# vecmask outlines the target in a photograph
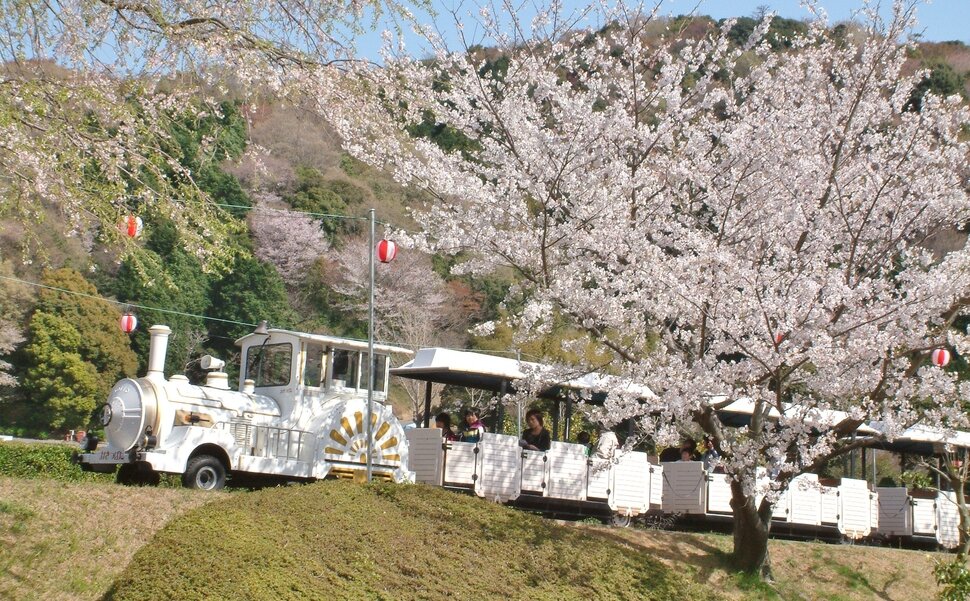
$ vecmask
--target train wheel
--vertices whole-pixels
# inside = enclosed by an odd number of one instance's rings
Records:
[[[614,527],[621,528],[625,528],[629,527],[632,523],[632,517],[628,515],[624,515],[615,513],[610,516],[609,524]]]
[[[226,481],[226,468],[218,458],[208,455],[199,455],[189,460],[186,470],[182,477],[183,487],[202,490],[218,490],[224,488]]]

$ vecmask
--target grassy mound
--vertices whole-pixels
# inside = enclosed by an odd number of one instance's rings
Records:
[[[710,591],[641,552],[594,531],[571,528],[484,501],[425,486],[367,485],[329,481],[305,486],[280,488],[229,496],[193,510],[161,530],[135,556],[104,598],[115,600],[157,598],[184,599],[505,599],[654,599],[667,601],[711,597]]]
[[[118,486],[111,482],[67,482],[44,478],[27,479],[0,477],[0,598],[21,601],[92,601],[100,598],[139,549],[168,521],[194,507],[223,498],[227,493],[201,494],[197,491]]]

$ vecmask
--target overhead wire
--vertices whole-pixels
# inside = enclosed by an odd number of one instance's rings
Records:
[[[236,325],[256,327],[257,324],[226,319],[156,307],[136,303],[119,301],[105,297],[43,284],[13,277],[0,275],[0,279],[16,282],[22,284],[101,301],[121,306],[136,308],[144,310],[156,311],[162,313],[191,317],[207,320]]]
[[[54,291],[100,301],[124,307],[136,308],[142,310],[195,318],[211,321],[255,328],[258,324],[227,319],[157,307],[136,303],[120,301],[102,296],[57,287],[9,276],[0,275],[0,280],[4,280],[35,287]],[[507,351],[458,348],[449,348],[449,350],[467,351],[500,355],[509,354],[517,354],[521,359],[522,354],[515,351]],[[414,346],[405,343],[385,341],[385,343],[403,347]],[[221,336],[208,336],[212,338],[229,339]],[[342,337],[352,341],[357,339]]]

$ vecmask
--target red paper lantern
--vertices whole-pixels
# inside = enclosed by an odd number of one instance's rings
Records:
[[[783,342],[785,337],[783,333],[776,333],[775,336],[775,345],[779,345]]]
[[[141,218],[133,215],[128,215],[123,221],[121,225],[122,232],[130,238],[135,238],[141,234],[143,227],[143,223]]]
[[[949,363],[950,359],[950,353],[947,349],[943,348],[939,348],[932,351],[931,355],[931,359],[932,363],[938,367],[945,367]]]
[[[390,240],[384,239],[377,244],[377,255],[379,260],[384,263],[388,263],[394,259],[397,253],[397,247],[396,243]]]
[[[137,326],[137,319],[135,315],[129,312],[127,312],[121,316],[120,321],[120,328],[124,333],[128,334],[135,330]]]

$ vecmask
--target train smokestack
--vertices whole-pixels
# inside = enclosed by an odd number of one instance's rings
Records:
[[[170,327],[163,325],[156,325],[149,328],[150,336],[151,334],[148,367],[146,377],[156,379],[164,379],[164,369],[167,351],[168,338],[171,332]]]

